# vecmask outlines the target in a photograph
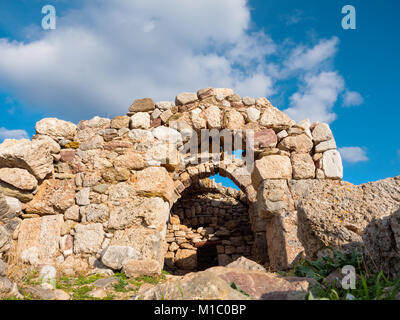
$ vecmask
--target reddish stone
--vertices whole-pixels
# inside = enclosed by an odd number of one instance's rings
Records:
[[[231,107],[236,108],[243,108],[244,106],[245,105],[241,102],[230,102],[231,106]]]
[[[157,127],[161,126],[162,122],[161,118],[157,118],[153,120],[152,119],[151,126],[152,127]]]
[[[73,160],[76,153],[76,150],[74,149],[64,149],[60,151],[61,161],[64,162],[71,162]]]
[[[133,147],[132,143],[125,141],[112,141],[105,144],[104,149],[109,150],[114,150],[120,148],[129,148]]]
[[[255,148],[260,148],[275,147],[277,143],[277,137],[273,129],[265,129],[263,130],[255,133],[254,138],[254,144]]]

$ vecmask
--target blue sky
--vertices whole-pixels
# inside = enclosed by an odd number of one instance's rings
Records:
[[[125,113],[134,98],[150,96],[157,100],[173,100],[175,94],[208,86],[221,87],[233,87],[240,95],[267,96],[275,106],[287,112],[296,120],[308,119],[329,122],[344,161],[344,180],[357,184],[400,174],[400,147],[398,128],[399,111],[398,101],[400,65],[399,22],[400,4],[397,0],[374,1],[307,0],[302,2],[293,0],[203,0],[199,1],[167,0],[115,1],[97,0],[2,0],[0,6],[0,139],[34,135],[34,123],[44,117],[54,116],[75,122],[97,115],[111,117]],[[41,8],[48,3],[54,5],[57,11],[57,30],[41,30]],[[344,30],[341,26],[341,8],[348,3],[356,8],[357,30]]]

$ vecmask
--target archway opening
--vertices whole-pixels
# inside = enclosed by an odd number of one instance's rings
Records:
[[[200,271],[215,266],[224,266],[243,256],[254,260],[252,256],[254,241],[254,236],[251,225],[247,200],[242,191],[228,187],[209,179],[203,179],[185,189],[178,201],[173,205],[167,229],[165,248],[165,269],[174,274],[182,274],[194,271]]]

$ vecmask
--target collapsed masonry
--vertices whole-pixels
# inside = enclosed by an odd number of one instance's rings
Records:
[[[217,173],[234,181],[245,198],[253,240],[243,237],[243,252],[256,252],[260,259],[268,260],[272,269],[289,268],[300,255],[312,252],[314,256],[328,244],[335,246],[354,241],[351,235],[337,241],[333,231],[324,238],[323,232],[318,241],[310,242],[308,236],[317,237],[309,221],[303,217],[303,225],[299,225],[298,212],[306,190],[326,180],[325,191],[340,189],[348,184],[340,181],[343,173],[341,160],[329,125],[322,123],[311,123],[307,120],[296,123],[264,98],[241,97],[229,89],[206,88],[195,93],[183,93],[178,95],[175,102],[155,102],[148,98],[135,100],[127,115],[109,119],[97,117],[76,124],[52,118],[43,119],[36,124],[36,134],[32,140],[5,140],[0,146],[0,218],[0,258],[10,264],[18,262],[37,266],[47,264],[55,265],[60,273],[69,275],[104,268],[123,270],[128,274],[159,272],[165,263],[175,264],[181,255],[190,260],[189,246],[196,247],[196,232],[202,234],[201,226],[191,224],[179,237],[180,241],[171,241],[171,230],[177,218],[185,220],[184,216],[169,211],[185,192],[201,180]],[[169,150],[181,150],[188,138],[187,132],[198,132],[206,128],[220,130],[227,129],[234,137],[238,131],[254,130],[255,168],[249,173],[243,159],[234,158],[228,165],[222,157],[216,162],[213,153],[205,152],[195,155],[204,162],[192,164],[193,155]],[[225,207],[216,211],[217,228]],[[222,240],[215,233],[213,241]],[[225,255],[230,246],[223,247]],[[224,218],[222,223],[229,223],[229,219]],[[233,259],[233,253],[227,257]]]

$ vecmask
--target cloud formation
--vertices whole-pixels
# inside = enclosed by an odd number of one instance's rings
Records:
[[[320,121],[330,123],[336,119],[336,115],[331,111],[337,99],[339,94],[344,88],[344,82],[342,77],[336,72],[322,72],[316,75],[307,75],[304,80],[304,87],[290,97],[290,105],[291,107],[285,110],[294,120],[298,121],[307,118],[313,121]]]
[[[364,149],[360,147],[343,147],[338,149],[340,153],[343,160],[349,163],[354,163],[365,162],[369,160]]]
[[[48,115],[77,120],[98,115],[110,117],[126,112],[133,99],[152,96],[155,100],[172,100],[177,93],[207,87],[232,87],[240,95],[263,96],[269,97],[279,91],[280,81],[292,80],[299,81],[299,91],[290,97],[290,108],[286,110],[296,120],[305,119],[332,122],[336,117],[332,109],[345,86],[343,78],[333,67],[333,60],[338,50],[339,41],[337,37],[317,40],[314,45],[308,46],[302,44],[291,46],[286,43],[278,44],[265,31],[250,32],[251,18],[247,0],[203,0],[199,1],[163,0],[129,1],[123,0],[84,0],[81,9],[72,10],[62,17],[58,17],[56,31],[44,32],[39,29],[26,42],[18,42],[0,38],[0,85],[22,103],[39,108]]]
[[[357,92],[353,91],[346,90],[344,93],[343,97],[343,101],[342,106],[347,107],[358,106],[362,104],[363,104],[364,100],[361,94]]]
[[[84,2],[83,8],[73,11],[59,19],[56,30],[40,34],[40,39],[28,43],[0,40],[0,85],[15,93],[22,100],[45,108],[52,113],[72,116],[78,109],[81,116],[100,114],[104,115],[124,113],[133,99],[149,96],[159,99],[173,99],[172,93],[210,86],[236,88],[239,93],[263,96],[272,94],[272,79],[264,73],[265,57],[275,52],[275,44],[264,32],[247,33],[250,22],[250,14],[245,0],[219,0],[185,1],[177,0],[115,1],[97,0]]]
[[[0,141],[4,140],[5,139],[16,139],[29,138],[28,133],[24,130],[10,130],[3,127],[0,127]]]

